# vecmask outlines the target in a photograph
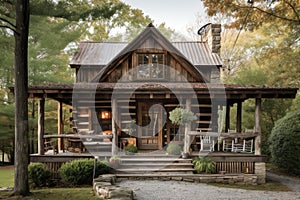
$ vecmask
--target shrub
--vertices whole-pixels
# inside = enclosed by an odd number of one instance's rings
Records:
[[[29,181],[33,183],[34,185],[34,187],[40,187],[48,185],[51,177],[52,175],[50,171],[45,164],[41,163],[31,163],[28,167],[28,175]]]
[[[63,182],[73,185],[79,185],[92,184],[93,179],[94,161],[95,160],[89,159],[83,159],[79,160],[74,160],[70,162],[63,164],[59,170],[59,174]],[[97,177],[102,174],[104,174],[109,172],[109,168],[107,162],[101,161],[97,161],[96,166],[96,168],[95,173],[96,171],[95,177]]]
[[[132,144],[130,144],[125,147],[125,152],[130,154],[131,153],[135,154],[136,152],[137,154],[138,148]]]
[[[181,153],[181,148],[178,144],[172,143],[170,143],[167,148],[166,150],[169,155],[180,155]]]
[[[289,172],[296,174],[300,174],[300,154],[299,156],[300,148],[300,112],[290,113],[276,122],[274,127],[272,130],[269,140],[270,146],[269,146],[271,154],[271,160],[273,164]]]
[[[169,113],[169,118],[173,124],[178,125],[183,125],[183,124],[191,122],[197,119],[196,115],[191,111],[189,111],[185,109],[179,107],[177,108],[176,108],[170,112]]]
[[[198,157],[193,160],[193,162],[195,171],[199,174],[200,173],[206,173],[211,174],[215,172],[215,163],[208,157]]]

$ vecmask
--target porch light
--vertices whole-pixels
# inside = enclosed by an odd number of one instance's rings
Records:
[[[110,119],[111,117],[111,112],[107,111],[102,111],[101,114],[101,118],[104,119]]]

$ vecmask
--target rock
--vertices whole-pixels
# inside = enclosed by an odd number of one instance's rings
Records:
[[[109,190],[108,198],[111,199],[117,199],[128,200],[132,200],[133,198],[133,191],[127,188],[123,188],[121,187],[114,190],[110,191]]]
[[[112,184],[113,186],[116,182],[116,176],[112,174],[104,174],[106,175],[102,175],[97,178],[95,178],[93,182],[95,183],[96,182],[108,182]]]

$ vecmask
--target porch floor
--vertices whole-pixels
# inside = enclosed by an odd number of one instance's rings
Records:
[[[96,156],[103,157],[109,157],[111,156],[111,152],[104,152],[106,151],[100,152],[91,153],[89,152],[84,152],[78,153],[66,151],[60,151],[56,153],[53,152],[53,150],[46,151],[44,156],[59,157],[59,156],[84,157],[92,157]],[[206,152],[192,151],[190,155],[192,157],[202,156],[217,157],[221,156],[222,157],[227,157],[225,156],[234,157],[262,157],[260,156],[252,154],[254,153],[228,152],[217,151],[211,152]],[[126,155],[124,151],[120,151],[118,152],[118,156],[156,156],[154,157],[160,156],[164,156],[162,157],[168,156],[165,150],[160,150],[155,151],[151,150],[140,150],[134,155]],[[30,155],[34,157],[37,156],[42,156],[44,155],[32,154]],[[171,157],[180,157],[180,155],[168,155]]]

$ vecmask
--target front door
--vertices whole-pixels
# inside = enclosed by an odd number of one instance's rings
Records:
[[[162,147],[162,106],[156,102],[139,102],[138,107],[138,120],[139,126],[138,133],[139,137],[138,138],[138,145],[139,149],[154,149],[152,150],[161,149]]]

